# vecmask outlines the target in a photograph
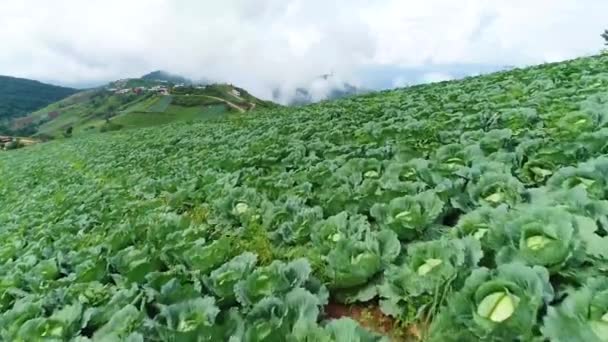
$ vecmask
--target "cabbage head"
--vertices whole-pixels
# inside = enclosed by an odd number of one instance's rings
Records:
[[[428,304],[431,298],[438,298],[442,301],[444,295],[461,286],[464,280],[477,265],[483,255],[479,241],[471,237],[460,239],[445,239],[426,242],[413,243],[408,246],[407,255],[402,265],[392,265],[384,271],[384,282],[379,286],[380,306],[384,313],[398,318],[407,319],[412,317],[406,317],[412,305],[414,306]]]
[[[496,240],[497,245],[491,247],[498,251],[496,255],[496,264],[502,264],[513,262],[519,262],[531,265],[537,265],[545,267],[554,273],[583,261],[585,257],[585,247],[579,235],[575,217],[562,209],[549,207],[526,205],[519,207],[510,213],[510,217],[505,221],[502,232],[505,237],[504,241]]]
[[[465,282],[464,287],[448,300],[447,306],[443,308],[430,327],[430,341],[529,341],[539,336],[537,317],[540,311],[553,297],[553,289],[549,281],[549,272],[543,267],[537,266],[531,267],[516,263],[500,265],[497,269],[481,268],[474,270]]]
[[[444,210],[444,202],[432,191],[427,191],[414,195],[408,195],[391,200],[389,204],[377,204],[372,207],[370,213],[374,217],[381,227],[393,230],[402,241],[409,241],[421,237],[426,231],[429,228],[438,221]]]

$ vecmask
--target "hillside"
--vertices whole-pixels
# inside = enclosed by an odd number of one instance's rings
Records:
[[[176,123],[160,127],[83,136],[0,154],[0,336],[6,341],[65,340],[104,340],[315,341],[381,341],[380,334],[397,341],[601,341],[605,336],[608,247],[608,55],[378,93],[296,108],[274,108],[208,122]]]
[[[20,120],[36,129],[36,136],[62,137],[68,129],[72,129],[72,135],[94,132],[151,126],[179,121],[216,118],[230,112],[243,113],[258,109],[277,106],[273,103],[260,100],[252,96],[243,89],[229,85],[214,84],[210,85],[178,85],[159,79],[126,79],[113,82],[106,87],[82,92],[37,111]]]
[[[52,103],[74,94],[78,90],[46,84],[37,81],[19,78],[4,76],[0,76],[0,122],[26,115],[31,112],[46,106]]]

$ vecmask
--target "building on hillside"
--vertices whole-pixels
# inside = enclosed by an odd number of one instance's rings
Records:
[[[148,91],[154,92],[160,95],[169,95],[170,93],[169,89],[167,87],[159,85],[155,86],[150,88],[148,88]]]
[[[236,89],[232,89],[231,92],[233,95],[238,96],[240,97],[241,93],[237,90]]]
[[[127,94],[131,92],[131,89],[127,88],[123,89],[121,89],[116,91],[115,94]]]

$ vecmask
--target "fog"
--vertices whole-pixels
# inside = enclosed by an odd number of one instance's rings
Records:
[[[360,0],[260,0],[199,1],[195,0],[120,0],[92,1],[64,0],[46,1],[24,0],[18,1],[0,0],[0,40],[3,46],[0,56],[0,74],[31,78],[69,86],[86,87],[125,77],[138,77],[150,71],[161,69],[196,79],[208,79],[236,84],[261,97],[270,98],[275,88],[288,90],[303,86],[314,89],[315,97],[322,97],[326,84],[318,84],[318,75],[333,73],[338,84],[345,82],[369,88],[374,76],[369,70],[425,70],[413,79],[409,73],[386,74],[382,85],[395,86],[461,77],[462,72],[449,66],[460,65],[473,72],[479,66],[525,65],[562,60],[599,52],[603,43],[600,34],[607,24],[608,2],[601,0],[499,0],[495,1],[473,0],[466,1],[428,0],[413,1],[391,0],[366,1]],[[448,66],[442,70],[432,70],[435,65]]]

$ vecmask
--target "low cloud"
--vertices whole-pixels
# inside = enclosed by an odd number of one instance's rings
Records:
[[[57,0],[50,2],[24,0],[0,2],[0,40],[4,44],[0,60],[0,73],[38,79],[71,85],[89,85],[126,77],[136,77],[156,69],[164,69],[193,78],[202,78],[238,84],[265,98],[271,98],[274,88],[292,89],[313,82],[318,75],[333,72],[344,82],[366,84],[371,79],[363,77],[362,70],[371,66],[389,66],[397,68],[424,68],[435,65],[477,64],[492,65],[522,65],[560,60],[597,52],[603,46],[599,35],[606,27],[605,16],[608,11],[608,2],[601,0],[539,0],[534,2],[519,0],[468,0],[456,2],[449,0],[408,1],[396,0],[338,0],[330,2],[319,0],[229,0],[218,2],[191,0],[117,0],[95,1]],[[394,76],[390,80],[399,79],[394,85],[406,85],[420,80]],[[438,79],[431,69],[428,80]]]
[[[420,81],[422,81],[419,83],[432,83],[437,82],[446,81],[454,79],[454,77],[449,74],[440,72],[429,72],[431,73],[424,74]]]

